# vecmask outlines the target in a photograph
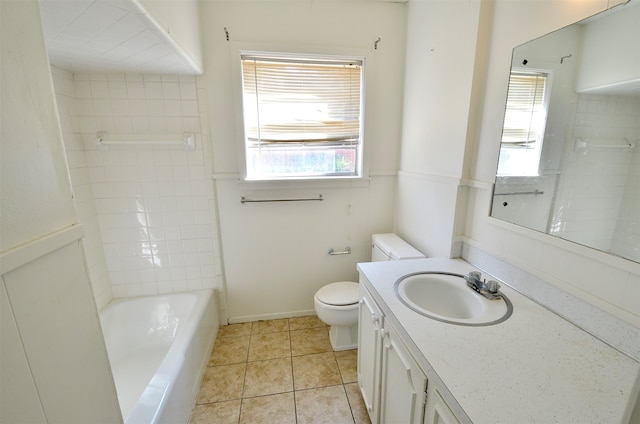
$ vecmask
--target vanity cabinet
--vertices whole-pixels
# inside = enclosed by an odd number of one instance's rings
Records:
[[[423,423],[423,416],[427,378],[405,348],[393,327],[387,321],[381,331],[382,339],[382,359],[380,369],[380,408],[379,413],[380,423],[396,423],[419,424]]]
[[[440,394],[435,385],[431,385],[427,391],[427,399],[424,417],[424,424],[459,424],[459,422]]]
[[[383,314],[361,283],[360,286],[359,326],[358,339],[358,363],[357,375],[359,384],[364,402],[371,420],[373,424],[378,423],[378,414],[380,379],[380,368],[382,349],[381,351],[382,341],[381,332],[382,328]]]
[[[398,333],[391,323],[387,320],[371,295],[361,282],[360,287],[361,301],[359,311],[358,360],[358,382],[372,423],[456,424],[457,421],[437,391],[435,386],[428,388],[434,393],[427,397],[427,377],[403,343]]]

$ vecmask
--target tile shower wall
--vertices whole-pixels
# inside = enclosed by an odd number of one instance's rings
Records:
[[[52,73],[58,109],[73,189],[75,206],[78,218],[82,224],[84,232],[83,247],[92,286],[93,294],[98,308],[104,307],[113,298],[109,278],[96,206],[90,175],[90,171],[84,149],[82,134],[74,129],[73,118],[76,114],[75,109],[76,89],[71,72],[52,67]]]
[[[554,213],[553,226],[550,230],[555,235],[607,251],[615,244],[616,222],[624,227],[624,220],[631,219],[637,222],[637,217],[626,216],[620,205],[633,201],[633,194],[637,199],[637,181],[635,190],[627,185],[634,185],[633,178],[627,178],[634,157],[629,152],[622,149],[595,147],[594,145],[620,145],[627,142],[637,142],[640,137],[640,101],[637,97],[580,95],[577,107],[576,120],[573,133],[573,139],[580,139],[592,145],[585,150],[571,149],[568,155],[563,176],[560,180]]]
[[[113,297],[124,297],[220,287],[222,281],[211,170],[202,139],[210,136],[206,124],[203,89],[196,77],[188,76],[113,74],[72,74],[75,93],[74,106],[71,110],[73,128],[80,133],[86,159],[86,171],[94,197],[110,285]],[[187,152],[182,145],[156,145],[132,144],[97,146],[96,132],[105,132],[109,139],[146,140],[187,133],[196,134],[196,149]]]
[[[631,166],[624,192],[620,209],[619,218],[615,231],[611,248],[611,252],[615,253],[624,257],[640,261],[640,217],[638,213],[640,209],[640,148],[638,147],[640,140],[636,140],[636,147],[631,158]]]

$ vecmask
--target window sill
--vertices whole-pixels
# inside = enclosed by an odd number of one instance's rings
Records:
[[[292,189],[299,188],[341,188],[364,187],[368,187],[370,183],[370,177],[351,177],[329,178],[290,179],[270,180],[243,180],[239,174],[215,174],[211,177],[216,181],[234,180],[242,189],[255,190]]]

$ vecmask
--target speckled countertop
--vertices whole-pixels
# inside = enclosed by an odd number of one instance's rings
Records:
[[[489,423],[621,423],[627,421],[638,390],[635,385],[640,373],[639,363],[503,284],[501,290],[513,303],[513,315],[506,321],[492,326],[470,327],[444,323],[422,316],[403,305],[394,294],[393,286],[397,279],[411,272],[440,271],[464,274],[477,269],[463,260],[430,258],[424,259],[357,264],[361,280],[380,306],[430,380],[447,387],[442,394],[452,410],[461,420],[478,424]]]

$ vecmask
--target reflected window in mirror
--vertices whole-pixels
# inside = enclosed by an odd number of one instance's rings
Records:
[[[504,124],[501,145],[498,172],[498,176],[534,176],[538,175],[540,160],[545,129],[551,80],[551,73],[547,71],[535,71],[514,69],[510,74]]]

